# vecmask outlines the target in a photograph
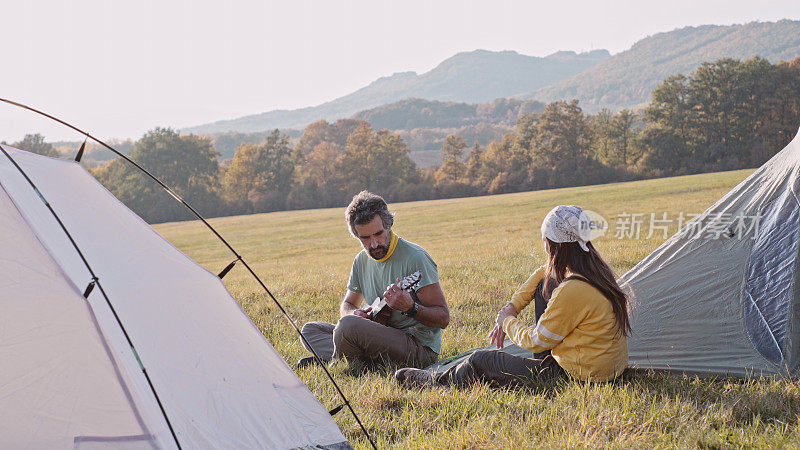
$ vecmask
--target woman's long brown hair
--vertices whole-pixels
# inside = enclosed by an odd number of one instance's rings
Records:
[[[550,292],[565,279],[567,268],[575,274],[584,277],[611,302],[618,330],[626,337],[631,330],[627,309],[628,303],[627,296],[618,285],[614,273],[590,242],[586,242],[589,252],[584,251],[577,242],[556,243],[545,238],[547,250],[549,256],[545,272],[545,292]]]

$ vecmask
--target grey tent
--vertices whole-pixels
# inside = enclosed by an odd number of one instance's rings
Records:
[[[0,154],[0,404],[0,448],[254,448],[349,447],[346,440],[326,410],[247,317],[219,279],[180,252],[94,180],[90,174],[75,162],[49,158],[2,146],[9,155]],[[79,249],[80,255],[47,206],[53,208]],[[101,284],[91,291],[93,278],[82,258],[88,262]],[[35,190],[14,164],[14,161],[39,189]]]
[[[746,376],[796,374],[800,360],[800,291],[798,259],[800,232],[800,139],[796,136],[790,144],[630,270],[619,280],[633,290],[634,300],[631,310],[632,335],[629,340],[629,362],[632,367],[676,371],[688,373]]]

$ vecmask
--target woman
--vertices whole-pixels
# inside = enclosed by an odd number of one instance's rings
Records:
[[[516,356],[497,350],[482,350],[476,352],[459,364],[439,374],[419,369],[406,368],[396,371],[395,376],[401,384],[411,387],[430,385],[467,385],[476,381],[484,381],[496,386],[514,386],[523,383],[550,381],[560,378],[571,377],[581,380],[604,381],[611,380],[620,375],[627,365],[627,338],[630,328],[627,311],[627,297],[616,282],[613,272],[589,241],[588,220],[580,207],[560,205],[549,212],[543,222],[541,230],[548,259],[546,264],[535,271],[498,313],[495,326],[488,336],[498,349],[502,347],[506,335],[516,344],[535,353],[535,359]],[[528,327],[516,317],[534,299],[544,307],[535,327]]]

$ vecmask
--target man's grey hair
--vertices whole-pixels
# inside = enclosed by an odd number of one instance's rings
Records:
[[[394,214],[389,211],[388,206],[384,199],[379,195],[363,190],[354,196],[352,200],[346,209],[345,217],[350,229],[351,235],[358,237],[357,233],[355,229],[355,225],[364,225],[370,223],[376,215],[380,216],[385,229],[389,229],[392,227]]]

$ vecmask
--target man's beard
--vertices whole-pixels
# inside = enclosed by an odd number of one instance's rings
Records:
[[[383,258],[387,255],[389,249],[389,245],[382,246],[374,248],[367,249],[369,254],[373,259],[379,260]]]

